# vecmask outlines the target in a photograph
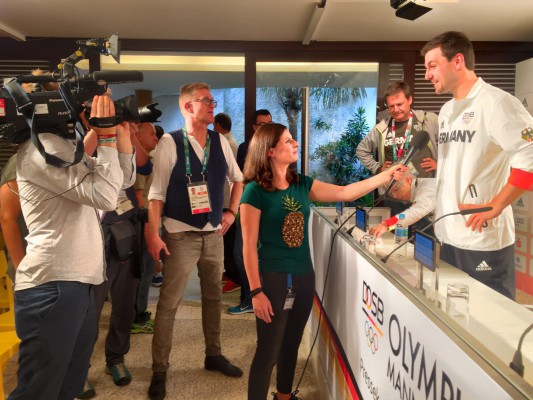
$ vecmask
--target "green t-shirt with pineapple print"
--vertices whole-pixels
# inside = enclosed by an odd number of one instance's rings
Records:
[[[266,192],[255,182],[251,182],[246,185],[240,203],[248,204],[261,211],[258,248],[259,264],[260,270],[266,272],[288,272],[298,275],[309,272],[313,267],[310,252],[308,237],[308,227],[310,208],[309,192],[313,183],[313,179],[299,173],[299,182],[291,184],[287,189],[270,192]]]

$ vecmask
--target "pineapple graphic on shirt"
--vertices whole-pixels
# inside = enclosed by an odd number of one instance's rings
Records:
[[[293,198],[289,198],[287,194],[283,198],[283,208],[290,212],[285,216],[282,228],[282,236],[283,240],[289,247],[293,248],[301,246],[304,236],[304,217],[303,212],[299,211],[302,206],[298,201]]]

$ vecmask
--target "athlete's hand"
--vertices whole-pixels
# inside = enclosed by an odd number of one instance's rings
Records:
[[[482,229],[488,226],[488,221],[500,215],[502,211],[501,207],[499,207],[495,204],[491,203],[485,204],[459,204],[459,209],[462,210],[472,209],[486,207],[492,207],[492,210],[484,212],[472,214],[468,219],[465,225],[468,229],[470,227],[472,231],[482,232]]]

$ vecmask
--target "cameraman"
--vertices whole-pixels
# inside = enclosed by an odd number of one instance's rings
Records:
[[[81,162],[67,168],[57,168],[46,163],[36,147],[28,140],[20,145],[17,155],[17,178],[22,209],[29,230],[27,251],[16,272],[15,291],[15,318],[17,334],[21,340],[19,352],[18,384],[8,399],[73,399],[82,389],[87,373],[96,331],[94,300],[91,286],[101,284],[105,278],[103,241],[97,209],[114,210],[123,179],[117,148],[116,128],[94,128],[98,138],[98,157],[94,158],[85,155]],[[42,133],[40,139],[47,152],[66,160],[72,159],[74,147],[70,141],[51,133]],[[106,118],[115,115],[114,104],[110,96],[94,96],[91,117]]]

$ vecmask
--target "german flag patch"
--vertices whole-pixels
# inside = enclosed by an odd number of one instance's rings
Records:
[[[533,129],[530,127],[528,127],[521,131],[521,138],[526,141],[529,142],[533,142]]]

